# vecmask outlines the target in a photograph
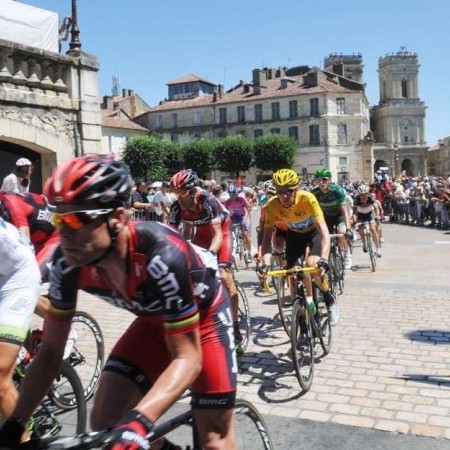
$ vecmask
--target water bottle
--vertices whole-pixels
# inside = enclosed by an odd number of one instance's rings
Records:
[[[317,311],[316,306],[314,302],[313,298],[314,297],[306,296],[306,302],[307,308],[310,313],[310,314],[315,315]]]

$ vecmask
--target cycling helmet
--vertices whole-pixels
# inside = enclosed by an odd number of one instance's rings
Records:
[[[315,177],[316,179],[323,178],[330,178],[330,180],[332,176],[331,171],[326,168],[320,168],[322,169],[318,169],[315,173]]]
[[[269,185],[266,189],[266,194],[270,194],[275,195],[276,193],[276,189],[274,185],[273,184]]]
[[[25,158],[21,158],[16,161],[16,166],[22,167],[25,166],[31,166],[32,164],[32,163],[29,159]]]
[[[369,193],[369,186],[365,185],[366,184],[361,184],[358,188],[358,190],[357,188],[359,194],[365,194]]]
[[[274,173],[272,179],[273,183],[275,187],[297,187],[299,183],[299,176],[294,170],[290,169],[281,169]]]
[[[173,176],[170,181],[170,187],[176,191],[185,190],[183,191],[188,191],[193,188],[197,186],[199,182],[198,174],[191,169],[187,169],[179,172],[174,175]]]
[[[230,185],[228,189],[229,196],[230,195],[236,195],[238,194],[238,190],[239,190],[237,186],[235,185]]]
[[[99,155],[87,155],[74,158],[58,166],[45,184],[44,191],[49,203],[54,205],[63,204],[97,204],[115,206],[129,200],[132,190],[132,180],[129,167],[125,163],[117,161],[112,158]]]

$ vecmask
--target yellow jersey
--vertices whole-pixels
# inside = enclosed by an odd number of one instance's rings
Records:
[[[316,198],[312,193],[303,190],[299,190],[296,195],[294,203],[290,208],[283,207],[277,196],[271,198],[266,205],[265,212],[265,217],[264,228],[273,228],[273,226],[285,225],[290,230],[300,233],[306,233],[315,229],[315,224],[324,220],[323,212]]]

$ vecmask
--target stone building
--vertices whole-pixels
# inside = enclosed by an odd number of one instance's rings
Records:
[[[305,66],[289,68],[253,69],[251,82],[242,80],[225,93],[223,87],[192,73],[168,83],[168,99],[133,120],[165,138],[182,143],[198,138],[216,139],[231,134],[240,134],[252,139],[270,133],[287,135],[296,141],[298,146],[295,168],[299,173],[310,174],[322,166],[328,166],[336,178],[355,178],[360,175],[362,163],[362,151],[361,140],[369,130],[369,108],[362,82],[345,77],[342,70],[338,73]],[[247,177],[247,182],[254,183],[258,175],[254,171]]]
[[[378,71],[379,75],[380,103],[371,109],[371,128],[374,139],[373,151],[375,162],[375,169],[382,167],[388,167],[391,175],[399,175],[402,171],[406,171],[407,175],[414,176],[423,175],[427,173],[426,161],[427,157],[427,146],[425,140],[425,116],[426,106],[419,98],[419,64],[417,54],[403,50],[380,58]]]
[[[439,140],[437,145],[429,148],[428,151],[427,158],[428,174],[432,176],[441,176],[450,177],[450,137],[448,137]]]

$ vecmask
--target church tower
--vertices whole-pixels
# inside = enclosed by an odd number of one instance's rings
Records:
[[[398,175],[404,171],[411,176],[423,175],[426,171],[426,155],[425,128],[424,124],[426,106],[419,98],[419,64],[417,54],[408,52],[403,47],[399,52],[381,57],[378,64],[380,99],[379,104],[371,109],[371,127],[375,141],[374,155],[377,160],[375,170],[382,166],[388,167],[391,175]]]

